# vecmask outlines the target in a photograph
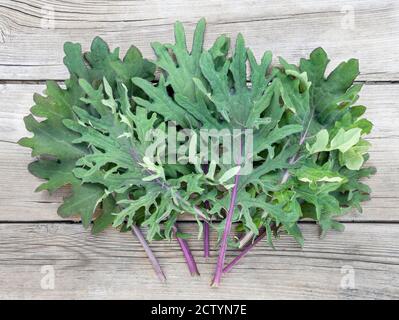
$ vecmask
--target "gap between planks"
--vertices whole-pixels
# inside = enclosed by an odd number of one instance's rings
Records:
[[[100,35],[114,47],[119,44],[123,53],[132,42],[140,48],[145,56],[154,57],[149,43],[154,41],[169,42],[173,41],[173,24],[176,19],[184,22],[187,30],[187,38],[190,45],[194,26],[200,17],[205,16],[209,24],[206,35],[206,46],[213,42],[218,34],[226,33],[234,38],[237,33],[241,31],[247,40],[247,45],[253,48],[258,58],[265,49],[284,57],[289,61],[297,61],[299,57],[307,56],[312,49],[322,45],[333,59],[331,65],[354,56],[361,60],[362,80],[399,80],[399,67],[395,63],[399,50],[396,39],[399,31],[399,23],[397,19],[399,8],[398,4],[390,0],[372,1],[345,1],[341,0],[296,2],[291,0],[289,4],[276,0],[264,1],[241,0],[201,1],[178,1],[166,2],[162,0],[121,2],[110,5],[108,1],[102,0],[65,4],[58,1],[35,1],[21,0],[17,1],[3,0],[3,5],[0,9],[0,25],[3,36],[0,54],[0,75],[5,79],[63,79],[67,73],[62,63],[62,44],[66,41],[80,42],[86,51],[94,35]],[[54,28],[41,28],[43,18],[49,5],[54,11]]]

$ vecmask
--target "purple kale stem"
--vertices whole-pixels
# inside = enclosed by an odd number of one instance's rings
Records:
[[[206,258],[210,257],[210,232],[209,223],[206,221],[203,222],[204,226],[204,257]],[[209,203],[207,200],[205,203],[205,208],[208,209],[209,209]]]
[[[165,282],[166,278],[164,274],[158,261],[152,251],[144,237],[139,227],[135,225],[132,225],[132,231],[135,236],[136,236],[143,247],[151,263],[153,268],[161,282]]]
[[[215,274],[212,282],[212,286],[219,286],[223,272],[224,265],[226,252],[227,248],[227,242],[231,231],[233,215],[234,211],[238,188],[239,182],[239,174],[235,175],[235,180],[231,198],[229,210],[226,217],[226,222],[222,238],[221,245],[218,258],[217,263]]]
[[[210,257],[210,251],[209,246],[210,248],[209,241],[209,226],[208,222],[204,221],[204,257],[206,258]]]
[[[176,237],[183,252],[185,258],[190,271],[192,275],[199,275],[199,273],[194,259],[188,246],[187,242],[183,239]],[[167,183],[162,181],[159,179],[155,179],[154,182],[161,186],[161,188],[167,190],[171,188]],[[133,149],[131,151],[131,156],[137,163],[141,162],[139,154]],[[196,213],[200,216],[206,221],[208,219],[202,212],[198,207],[194,206],[193,208]],[[184,202],[188,205],[191,205],[178,193],[176,193],[176,198],[180,201]],[[174,235],[176,236],[177,229],[176,225],[173,228]],[[147,169],[144,169],[145,172],[150,175],[153,173]],[[151,252],[152,257],[156,260]],[[146,250],[147,251],[146,247],[144,247]],[[151,261],[150,254],[149,256]],[[145,242],[144,238],[143,239]]]
[[[230,201],[229,209],[226,216],[225,225],[220,246],[219,254],[218,258],[215,272],[214,277],[212,281],[211,286],[218,287],[220,283],[223,272],[228,241],[229,236],[231,231],[234,212],[238,190],[240,175],[240,171],[235,175],[234,184]],[[243,146],[243,142],[244,141],[240,140],[240,148],[238,156],[239,156],[238,161],[235,163],[240,164],[242,155]]]
[[[266,232],[264,228],[263,230],[256,238],[252,243],[248,245],[241,251],[239,255],[234,258],[223,270],[223,273],[228,273],[232,269],[234,265],[236,265],[238,261],[246,255],[256,244],[266,236]]]
[[[209,226],[208,222],[204,221],[204,257],[206,258],[210,257],[209,240]]]
[[[178,230],[176,226],[173,226],[172,231],[173,229],[173,233],[177,240],[183,253],[185,259],[190,272],[192,276],[199,275],[200,275],[196,263],[188,245],[188,243],[183,239],[178,237],[177,234]]]
[[[210,256],[210,244],[209,231],[210,233],[209,227],[209,223],[206,221],[203,222],[204,228],[204,244],[203,242],[204,248],[204,257],[207,258]],[[209,166],[208,164],[204,164],[203,163],[202,168],[205,174],[207,174],[209,170]],[[209,202],[207,201],[205,201],[204,205],[205,209],[209,210],[210,208]]]

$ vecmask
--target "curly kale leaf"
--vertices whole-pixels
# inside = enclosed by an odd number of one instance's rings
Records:
[[[183,25],[179,22],[175,23],[175,45],[167,44],[153,43],[153,47],[157,58],[155,62],[162,72],[159,82],[156,86],[149,82],[141,78],[137,77],[133,79],[133,83],[140,88],[148,95],[149,99],[135,98],[137,104],[157,113],[163,116],[166,121],[171,120],[184,127],[199,127],[201,124],[203,128],[218,129],[222,128],[213,112],[206,103],[204,98],[195,84],[194,79],[204,79],[200,67],[200,60],[201,56],[204,51],[203,45],[205,28],[205,19],[199,21],[194,33],[192,49],[188,51]],[[209,52],[216,66],[220,67],[226,62],[230,43],[230,39],[222,35],[215,42]],[[171,97],[169,87],[173,92]]]
[[[325,73],[329,60],[323,49],[319,48],[312,52],[309,59],[301,59],[299,68],[282,60],[282,69],[278,76],[285,85],[286,91],[282,96],[287,108],[286,117],[289,123],[301,123],[305,129],[301,133],[298,139],[301,148],[292,160],[296,165],[297,169],[290,171],[290,176],[294,180],[286,185],[288,192],[294,191],[296,201],[301,205],[304,218],[310,218],[315,220],[320,224],[323,234],[330,229],[343,230],[343,225],[333,219],[347,213],[352,208],[360,209],[360,202],[367,199],[371,190],[358,180],[373,173],[374,169],[360,169],[368,157],[367,153],[370,145],[363,137],[373,129],[371,122],[361,117],[366,107],[355,105],[361,85],[353,83],[359,73],[358,61],[354,59],[342,63],[337,67],[326,77]],[[366,172],[368,174],[358,174],[359,170]]]
[[[173,224],[176,220],[179,213],[186,212],[197,213],[192,207],[189,201],[191,195],[202,191],[201,184],[205,178],[199,175],[194,175],[184,178],[188,184],[185,190],[180,188],[181,178],[168,180],[161,160],[152,160],[146,154],[146,150],[151,146],[152,140],[146,135],[155,129],[165,132],[165,124],[159,121],[157,115],[141,107],[132,108],[126,86],[122,83],[117,83],[117,94],[119,98],[115,100],[113,92],[108,82],[104,77],[103,84],[97,89],[93,88],[86,80],[81,79],[80,84],[87,96],[84,100],[96,113],[92,114],[79,107],[73,108],[78,121],[65,120],[64,125],[71,130],[80,133],[80,137],[72,141],[78,145],[82,143],[89,146],[92,152],[80,158],[76,163],[77,168],[73,170],[74,174],[85,183],[98,184],[103,186],[106,194],[119,194],[128,196],[123,200],[119,200],[120,212],[115,212],[114,226],[118,227],[126,222],[125,227],[142,224],[149,227],[148,239],[165,236],[170,237]],[[165,234],[162,234],[161,225],[164,221],[166,226]]]
[[[87,112],[92,112],[91,107],[81,100],[87,95],[79,84],[79,78],[84,79],[96,86],[100,84],[104,76],[108,76],[111,86],[116,87],[116,79],[119,79],[133,90],[130,78],[136,76],[152,79],[155,66],[148,61],[143,59],[139,51],[133,47],[129,49],[123,60],[119,60],[119,51],[110,52],[106,43],[101,38],[95,38],[91,47],[91,51],[83,55],[79,44],[66,43],[64,47],[66,56],[64,60],[71,74],[70,80],[65,81],[65,88],[52,81],[47,83],[45,97],[35,93],[34,99],[35,103],[31,110],[31,114],[24,119],[26,128],[35,135],[30,138],[22,138],[18,144],[32,149],[32,155],[39,158],[30,165],[29,169],[32,174],[49,181],[40,186],[36,191],[47,190],[51,192],[63,186],[72,185],[72,195],[64,200],[63,204],[59,207],[58,212],[62,217],[67,217],[80,214],[84,227],[88,226],[98,205],[106,195],[104,188],[96,183],[84,183],[71,172],[80,158],[89,155],[92,151],[86,143],[73,143],[80,135],[66,127],[62,123],[67,119],[73,122],[77,120],[72,107],[78,107]],[[35,117],[45,118],[39,122]]]
[[[253,173],[241,177],[237,211],[233,218],[234,222],[243,220],[249,229],[255,230],[252,218],[255,213],[269,211],[278,222],[293,223],[294,217],[287,218],[280,205],[267,204],[268,198],[261,196],[253,202],[248,201],[247,186],[253,188],[262,186],[265,193],[267,185],[260,181],[268,175],[289,166],[287,160],[297,151],[294,145],[281,148],[279,144],[293,134],[302,131],[302,126],[297,124],[281,125],[280,121],[285,109],[280,102],[282,91],[282,82],[275,78],[275,69],[270,72],[271,52],[266,52],[258,64],[251,50],[246,48],[242,35],[238,35],[233,56],[227,57],[228,41],[222,35],[210,50],[203,49],[204,20],[198,23],[195,33],[191,53],[187,49],[183,27],[179,22],[175,26],[176,45],[162,45],[157,43],[153,46],[157,56],[156,63],[163,73],[159,83],[155,86],[137,77],[132,81],[147,94],[149,99],[134,98],[139,105],[163,115],[165,120],[171,120],[183,127],[189,127],[198,131],[204,128],[232,131],[234,129],[254,129],[253,149],[255,165]],[[220,187],[227,187],[227,190],[222,197],[200,197],[203,202],[207,201],[211,206],[209,213],[220,215],[228,210],[229,206],[228,190],[235,175],[228,175],[235,170],[236,164],[229,165],[219,164],[215,167],[211,162],[212,173],[207,173],[207,178]],[[247,83],[247,62],[250,68],[250,84]],[[194,172],[203,173],[198,165]],[[223,232],[223,223],[218,229]],[[269,219],[265,213],[263,220]],[[172,88],[172,94],[168,88]]]

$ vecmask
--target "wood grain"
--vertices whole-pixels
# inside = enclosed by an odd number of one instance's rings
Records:
[[[320,242],[316,226],[307,224],[302,226],[306,239],[303,251],[286,235],[276,242],[275,252],[262,242],[228,274],[222,279],[222,286],[212,290],[209,285],[214,269],[216,253],[214,247],[216,238],[212,237],[212,256],[207,260],[202,257],[202,240],[188,240],[201,273],[200,277],[191,278],[175,241],[150,244],[163,268],[167,278],[167,284],[161,284],[154,274],[137,240],[129,233],[121,234],[112,229],[98,236],[92,236],[78,224],[48,224],[0,224],[0,299],[42,299],[46,298],[67,299],[260,299],[399,299],[399,249],[397,242],[399,235],[399,225],[347,224],[345,233],[332,233]],[[54,290],[45,290],[40,287],[46,270],[44,266],[54,267],[55,277]],[[341,287],[345,273],[354,270],[354,289]],[[192,223],[181,223],[180,227],[185,233],[196,230]],[[228,251],[227,261],[237,254],[233,251]]]
[[[32,161],[29,150],[15,144],[21,137],[29,134],[25,129],[22,120],[24,116],[28,114],[34,92],[40,92],[44,91],[44,86],[35,84],[2,84],[0,88],[1,95],[0,112],[0,177],[0,221],[25,221],[62,220],[56,214],[57,208],[60,204],[63,196],[68,195],[68,190],[64,189],[51,196],[44,192],[34,193],[35,188],[40,184],[40,180],[30,175],[27,170],[28,163]],[[359,103],[368,106],[367,117],[374,122],[375,127],[369,139],[373,144],[370,163],[378,168],[378,172],[369,182],[373,190],[373,199],[365,204],[364,215],[350,215],[342,218],[347,221],[399,221],[398,209],[399,203],[399,137],[396,125],[399,121],[399,110],[396,106],[399,96],[399,85],[365,85]]]
[[[209,45],[219,34],[226,33],[234,38],[238,32],[242,32],[258,58],[264,50],[271,50],[276,56],[280,55],[293,62],[309,54],[311,50],[319,46],[323,46],[332,58],[332,65],[352,57],[360,58],[361,64],[361,80],[399,80],[399,64],[395,63],[399,54],[397,40],[399,33],[399,6],[396,1],[388,0],[373,1],[369,0],[296,1],[292,0],[282,2],[277,0],[263,1],[248,0],[188,1],[173,0],[117,1],[95,0],[91,1],[21,0],[1,0],[0,9],[0,79],[29,80],[36,79],[66,79],[67,73],[62,63],[63,54],[62,47],[65,41],[81,42],[86,51],[95,35],[102,36],[112,47],[120,46],[123,52],[133,43],[141,49],[146,56],[153,57],[149,43],[155,41],[170,42],[173,38],[173,24],[177,19],[184,22],[190,35],[198,18],[206,17],[208,22],[206,44]]]
[[[276,1],[240,0],[197,1],[193,0],[114,0],[67,1],[53,0],[0,0],[0,299],[238,299],[399,299],[399,160],[399,84],[399,44],[399,2],[391,0]],[[45,192],[33,193],[40,181],[27,172],[27,166],[31,159],[29,150],[18,146],[16,142],[27,134],[22,121],[32,103],[32,93],[44,91],[43,79],[65,80],[67,71],[63,64],[63,42],[68,41],[79,42],[87,51],[94,36],[102,36],[113,48],[120,45],[122,54],[133,43],[147,56],[153,58],[150,41],[173,42],[173,23],[179,19],[185,24],[189,44],[195,24],[202,16],[207,18],[206,46],[210,45],[219,34],[226,33],[234,39],[238,32],[244,33],[247,46],[252,48],[258,58],[265,50],[272,50],[275,59],[281,55],[290,62],[296,62],[321,45],[331,57],[330,69],[341,61],[354,57],[359,59],[361,72],[359,80],[366,83],[359,103],[368,106],[367,117],[376,125],[369,139],[373,144],[370,161],[379,171],[368,181],[373,190],[372,200],[364,204],[364,215],[349,215],[343,218],[346,228],[344,233],[330,232],[324,240],[319,239],[317,226],[309,223],[300,224],[306,239],[303,250],[286,235],[275,242],[276,251],[261,243],[223,279],[221,288],[213,289],[209,287],[216,261],[216,239],[213,231],[211,259],[202,258],[202,240],[190,239],[189,242],[202,276],[191,279],[176,241],[150,244],[169,278],[166,284],[159,283],[138,241],[129,233],[122,234],[112,229],[94,237],[78,223],[62,220],[55,212],[69,189],[63,189],[50,196]],[[40,287],[48,266],[55,270],[55,288],[51,291]],[[343,277],[349,272],[354,271],[355,287],[351,289],[342,287]],[[182,232],[196,233],[196,225],[183,216],[187,220],[179,223]],[[238,254],[230,249],[227,260]]]

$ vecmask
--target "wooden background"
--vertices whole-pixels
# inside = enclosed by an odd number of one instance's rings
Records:
[[[306,0],[301,1],[209,0],[108,1],[0,0],[0,298],[88,298],[101,298],[230,299],[305,298],[318,299],[399,298],[399,131],[398,127],[399,115],[399,5],[397,1],[328,1]],[[234,36],[240,31],[258,56],[265,50],[272,50],[275,56],[281,55],[293,63],[320,45],[329,53],[333,66],[340,61],[355,57],[360,59],[361,73],[359,81],[365,83],[360,101],[369,107],[367,115],[376,125],[369,139],[373,144],[370,163],[378,168],[378,172],[369,182],[373,189],[373,199],[366,204],[362,215],[353,214],[343,218],[347,230],[343,233],[331,232],[324,240],[319,240],[317,226],[309,223],[301,224],[307,241],[302,251],[288,236],[278,240],[274,252],[263,243],[254,250],[228,275],[223,278],[221,289],[213,289],[209,287],[216,259],[215,238],[212,243],[212,257],[206,260],[202,256],[202,242],[195,239],[189,241],[201,272],[201,277],[190,278],[176,242],[153,243],[152,247],[166,273],[168,280],[166,284],[159,283],[136,239],[132,235],[109,230],[98,236],[93,236],[82,228],[79,222],[62,220],[55,214],[65,190],[51,197],[44,193],[33,193],[40,181],[28,173],[26,167],[31,160],[29,150],[17,146],[16,141],[26,134],[22,120],[32,104],[32,93],[43,91],[45,79],[64,80],[68,75],[62,63],[64,41],[78,41],[87,49],[93,36],[100,35],[113,46],[121,46],[122,52],[133,42],[148,56],[153,56],[149,43],[156,40],[172,42],[174,21],[178,19],[184,22],[190,36],[196,21],[203,16],[208,19],[207,44],[222,32]],[[47,266],[54,267],[55,289],[41,289]],[[354,272],[355,288],[345,287],[343,278],[348,270]],[[193,230],[195,226],[191,221],[180,222],[183,231]],[[228,261],[237,253],[229,250]]]

